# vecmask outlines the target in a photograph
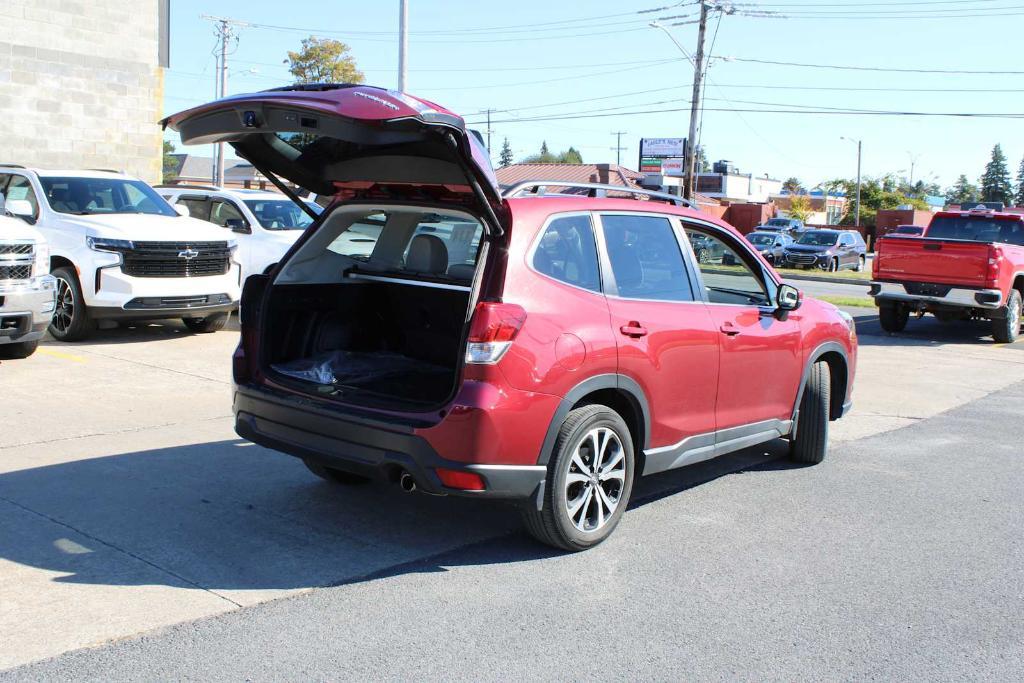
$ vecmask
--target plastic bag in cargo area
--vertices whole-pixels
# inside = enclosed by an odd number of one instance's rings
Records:
[[[447,373],[449,369],[399,354],[386,352],[373,352],[331,351],[308,358],[300,359],[270,366],[275,371],[288,376],[323,385],[337,384],[356,385],[368,383],[395,376],[412,373]]]

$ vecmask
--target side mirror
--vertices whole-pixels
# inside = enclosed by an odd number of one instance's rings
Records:
[[[189,208],[185,205],[181,204],[174,204],[173,207],[178,214],[183,217],[190,217],[190,212]]]
[[[233,232],[243,234],[251,234],[252,230],[243,219],[232,218],[232,219],[225,219],[225,227],[229,228]]]
[[[802,303],[802,294],[797,288],[787,284],[781,284],[778,289],[776,297],[776,305],[777,317],[783,321],[790,311],[798,310]]]
[[[15,216],[31,219],[34,213],[31,203],[25,199],[6,200],[6,211]]]

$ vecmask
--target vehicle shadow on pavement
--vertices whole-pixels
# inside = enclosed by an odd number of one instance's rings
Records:
[[[58,350],[62,348],[86,347],[102,345],[148,343],[197,336],[201,337],[206,335],[193,333],[178,319],[171,320],[137,321],[119,323],[117,327],[94,330],[85,340],[74,342],[57,342],[48,333],[44,338],[44,343]],[[237,334],[240,330],[237,315],[233,313],[224,329],[213,334]]]
[[[869,316],[858,316],[856,320],[859,344],[863,346],[936,346],[944,344],[994,344],[990,322],[974,320],[943,323],[929,314],[921,318],[911,317],[905,329],[898,333],[889,333],[882,330],[877,314]]]
[[[403,493],[396,485],[380,483],[346,487],[325,482],[311,475],[299,461],[237,439],[79,460],[0,474],[0,559],[57,573],[52,582],[130,586],[161,585],[225,592],[318,587],[369,580],[390,573],[443,571],[454,562],[494,563],[527,561],[562,554],[531,541],[522,530],[517,511],[511,504]],[[631,508],[645,505],[729,474],[762,472],[789,467],[777,461],[787,448],[782,440],[679,470],[639,480]]]

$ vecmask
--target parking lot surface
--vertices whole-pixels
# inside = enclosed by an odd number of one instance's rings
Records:
[[[566,557],[527,540],[512,508],[402,493],[393,485],[335,488],[309,474],[298,461],[243,442],[232,433],[228,371],[237,331],[192,337],[177,323],[107,331],[86,343],[45,345],[34,358],[0,364],[7,399],[0,421],[0,646],[1,678],[328,677],[332,674],[479,678],[685,675],[726,678],[744,670],[764,677],[825,676],[1001,677],[1021,667],[1021,486],[1016,430],[1024,389],[1024,344],[995,345],[985,324],[946,326],[926,317],[895,338],[880,333],[873,309],[850,309],[857,317],[862,343],[853,414],[833,426],[833,452],[821,467],[791,468],[781,442],[646,480],[615,538],[593,551]]]

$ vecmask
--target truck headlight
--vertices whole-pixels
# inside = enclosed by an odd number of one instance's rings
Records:
[[[35,276],[45,275],[50,272],[50,253],[48,244],[44,243],[36,243],[34,249],[35,256],[33,272]]]
[[[86,242],[88,247],[93,250],[98,251],[118,253],[133,249],[133,244],[131,240],[112,239],[89,236],[86,236]]]

